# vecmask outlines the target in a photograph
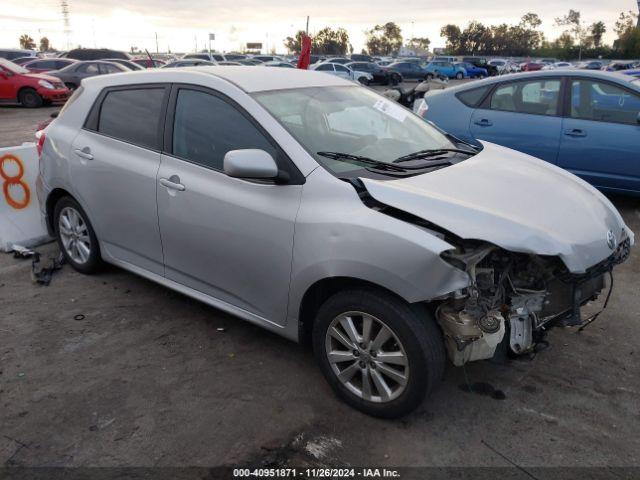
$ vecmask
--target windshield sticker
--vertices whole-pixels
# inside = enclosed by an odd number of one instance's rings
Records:
[[[407,112],[401,107],[382,99],[377,101],[373,106],[376,109],[402,123],[407,117]]]

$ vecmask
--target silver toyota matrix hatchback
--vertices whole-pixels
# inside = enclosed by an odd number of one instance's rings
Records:
[[[413,410],[441,379],[447,357],[454,364],[532,352],[552,325],[581,326],[594,319],[581,314],[581,307],[604,291],[614,266],[627,258],[634,236],[612,204],[599,192],[580,179],[548,163],[490,143],[475,148],[434,127],[397,104],[358,84],[318,72],[229,66],[143,71],[85,79],[58,117],[43,132],[38,192],[43,218],[71,266],[82,273],[95,273],[104,260],[296,341],[309,342],[325,377],[339,396],[354,407],[374,416],[395,417]]]

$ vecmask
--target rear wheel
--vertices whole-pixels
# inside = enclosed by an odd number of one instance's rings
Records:
[[[88,217],[80,205],[70,197],[63,197],[56,204],[54,212],[54,227],[59,246],[66,260],[73,268],[82,273],[88,274],[96,272],[102,264],[97,238]]]
[[[370,83],[370,81],[365,77],[361,77],[357,80],[363,85],[368,86]]]
[[[35,108],[39,107],[43,104],[43,100],[41,96],[34,89],[30,88],[26,88],[20,91],[18,99],[20,103],[23,107],[30,108]]]
[[[426,73],[425,80],[428,81],[429,81],[433,79],[434,78],[434,74],[432,73],[428,73],[427,75]]]
[[[464,74],[461,72],[457,72],[456,75],[456,79],[460,80],[464,78]]]
[[[392,86],[398,85],[401,81],[401,79],[399,75],[395,73],[393,73],[390,78],[390,82]]]
[[[441,334],[433,319],[426,311],[415,309],[405,302],[385,292],[367,289],[340,292],[329,298],[318,311],[313,330],[314,352],[323,374],[340,398],[356,409],[373,416],[392,418],[407,414],[417,407],[443,374],[445,361],[445,353]]]

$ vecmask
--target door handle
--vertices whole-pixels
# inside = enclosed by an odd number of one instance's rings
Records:
[[[573,137],[585,137],[588,135],[587,134],[584,130],[580,129],[566,129],[564,133],[565,135]]]
[[[74,152],[76,155],[84,159],[89,160],[93,160],[93,156],[90,151],[89,147],[85,147],[81,150],[82,149],[75,149]]]
[[[480,119],[482,120],[477,120],[474,122],[476,125],[483,126],[492,126],[493,124],[494,123],[490,120],[486,119]]]
[[[169,189],[180,191],[185,191],[185,187],[182,183],[181,185],[179,178],[177,176],[173,176],[168,179],[164,178],[159,179],[159,183]]]

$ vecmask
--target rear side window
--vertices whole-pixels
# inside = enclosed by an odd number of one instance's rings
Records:
[[[102,103],[98,119],[97,131],[108,136],[143,147],[160,150],[159,129],[165,92],[165,88],[144,88],[140,89],[114,90],[107,93]]]
[[[472,89],[457,93],[456,96],[462,103],[469,107],[476,108],[485,96],[488,91],[491,87],[488,85],[481,87]]]

